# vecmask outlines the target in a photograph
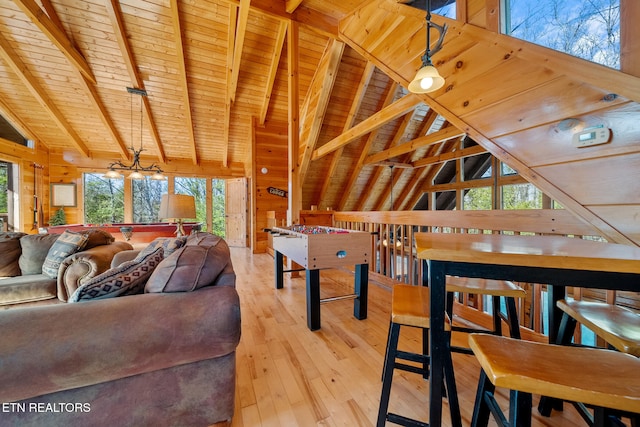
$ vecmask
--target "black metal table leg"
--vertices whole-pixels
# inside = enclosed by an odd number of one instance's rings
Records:
[[[354,317],[359,320],[367,319],[368,283],[368,264],[358,264],[355,268],[355,293],[357,296],[354,301]]]
[[[283,289],[283,275],[284,271],[283,264],[283,254],[279,252],[274,250],[275,274],[276,289]]]
[[[447,341],[448,337],[444,330],[444,321],[446,301],[446,292],[445,273],[443,264],[439,262],[431,261],[429,271],[430,305],[430,332],[431,336],[430,345],[430,377],[429,391],[430,395],[429,400],[429,426],[441,426],[442,422],[442,399],[444,390],[443,385],[444,359],[449,356],[445,353],[448,349]]]
[[[320,274],[319,270],[306,270],[306,285],[307,319],[307,323],[310,330],[314,331],[320,329],[321,325],[320,316]]]

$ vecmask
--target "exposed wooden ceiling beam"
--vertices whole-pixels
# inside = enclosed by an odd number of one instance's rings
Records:
[[[135,61],[128,42],[123,20],[118,0],[112,0],[104,5],[105,6],[113,27],[115,35],[133,86],[136,88],[144,90],[144,84],[139,74],[135,65]],[[166,163],[166,157],[155,122],[151,113],[151,109],[148,96],[141,96],[144,107],[144,114],[156,148],[158,159],[161,163]]]
[[[318,140],[337,74],[345,47],[344,43],[335,39],[329,39],[327,46],[314,75],[310,88],[307,94],[309,104],[305,116],[301,118],[301,138],[302,144],[300,166],[301,181],[304,182],[311,160],[311,156]]]
[[[89,150],[49,97],[46,92],[39,84],[37,80],[30,72],[28,68],[14,51],[7,40],[0,34],[0,55],[32,94],[49,114],[59,128],[69,136],[71,142],[77,150],[85,156],[89,156]]]
[[[24,136],[34,141],[41,141],[32,130],[18,117],[4,101],[5,100],[0,99],[0,115],[5,119],[17,130]]]
[[[392,147],[384,151],[369,156],[365,161],[365,165],[371,164],[399,156],[399,155],[411,152],[423,147],[439,143],[446,140],[464,135],[465,133],[452,126],[441,129],[441,130],[415,139],[398,146]]]
[[[346,204],[349,196],[364,166],[364,162],[377,136],[379,129],[375,129],[368,135],[366,140],[360,153],[360,155],[353,169],[340,199],[339,206],[339,210],[345,210]],[[399,84],[392,82],[382,103],[382,110],[391,104],[399,88]],[[366,196],[362,193],[356,204],[357,208],[353,209],[358,211]]]
[[[417,96],[409,93],[385,108],[377,112],[350,129],[346,132],[335,138],[313,152],[312,160],[316,160],[346,145],[356,139],[376,129],[414,109],[422,100]]]
[[[261,109],[259,120],[259,125],[264,125],[270,102],[274,84],[278,69],[284,44],[286,37],[287,25],[286,21],[281,20],[279,26],[274,49],[271,60],[269,72],[267,78],[267,84],[265,90],[265,95]]]
[[[251,0],[240,0],[234,38],[233,51],[233,58],[231,66],[231,77],[230,84],[228,87],[228,97],[233,102],[235,101],[242,54],[246,33]]]
[[[44,11],[39,6],[34,0],[13,0],[30,19],[50,40],[72,64],[74,68],[78,70],[90,81],[95,84],[96,80],[90,67],[81,53],[77,50],[66,36],[54,23]]]
[[[483,146],[477,145],[476,146],[440,154],[436,156],[424,158],[417,161],[413,162],[413,167],[423,167],[429,165],[441,163],[451,160],[472,156],[487,152],[487,150]]]
[[[400,144],[404,137],[408,127],[410,124],[417,110],[413,110],[405,115],[395,134],[392,139],[387,145],[389,147],[394,147]],[[392,185],[397,184],[397,181],[392,183],[393,173],[393,165],[389,165],[391,171],[390,178],[390,185],[384,185],[384,190],[377,195],[378,199],[373,208],[373,210],[382,210],[385,202],[393,193]],[[377,180],[370,179],[369,183],[366,187],[371,188],[375,185]],[[382,175],[384,169],[379,168],[376,174],[378,178]],[[393,206],[391,208],[393,211]]]
[[[285,9],[287,13],[293,13],[302,2],[304,0],[286,0],[286,5]]]
[[[223,126],[222,151],[223,149],[222,158],[223,164],[226,164],[228,160],[228,153],[231,119],[231,105],[232,101],[229,92],[231,86],[234,55],[235,51],[236,33],[238,14],[238,7],[232,4],[229,8],[229,13],[227,31],[226,83],[227,93],[224,99],[225,110],[224,111]]]
[[[375,65],[368,61],[365,66],[348,114],[342,131],[343,133],[352,127],[355,121],[356,115],[361,106],[372,76],[375,69]],[[315,205],[321,206],[331,185],[333,176],[336,172],[338,165],[343,153],[344,147],[342,147],[332,153],[332,157],[326,177],[323,182],[322,187]],[[345,191],[348,195],[352,185],[348,185]]]
[[[80,70],[74,68],[73,72],[76,74],[76,79],[82,87],[87,95],[88,100],[92,103],[98,115],[105,126],[107,132],[118,148],[122,159],[129,161],[132,157],[131,153],[115,127],[113,122],[98,93],[97,92],[95,84],[88,79]],[[54,25],[64,34],[64,29],[55,9],[50,0],[43,0],[42,3],[50,18]]]
[[[388,167],[398,168],[405,169],[414,169],[415,167],[414,165],[410,163],[406,163],[390,161],[383,161],[373,165],[373,166]]]
[[[188,130],[189,145],[189,149],[194,166],[199,163],[194,131],[193,121],[191,111],[191,104],[188,84],[184,50],[178,2],[177,0],[171,0],[171,10],[174,33],[174,37],[177,55],[177,61],[180,74],[181,91],[183,95],[184,103],[184,108],[185,118],[184,123]]]

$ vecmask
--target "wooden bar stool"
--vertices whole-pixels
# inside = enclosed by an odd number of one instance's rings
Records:
[[[558,301],[557,306],[564,312],[558,336],[558,344],[570,344],[577,323],[580,323],[589,329],[619,351],[640,357],[640,315],[626,308],[613,304],[566,299]]]
[[[391,320],[383,371],[383,382],[377,422],[377,427],[383,427],[387,420],[393,423],[408,426],[428,426],[427,423],[412,419],[393,413],[388,413],[388,408],[394,368],[420,374],[426,378],[429,374],[429,362],[428,349],[423,341],[423,354],[398,350],[398,343],[401,325],[419,328],[423,329],[423,338],[426,338],[430,323],[430,296],[429,287],[405,285],[393,285],[392,292],[392,301]],[[445,349],[448,356],[444,362],[444,374],[446,389],[448,397],[452,423],[453,427],[461,427],[461,420],[450,350]],[[445,330],[450,331],[450,321],[445,315]],[[397,359],[419,363],[419,366],[398,362]]]
[[[469,338],[470,346],[482,367],[475,403],[471,427],[486,426],[490,412],[500,426],[531,426],[531,394],[540,394],[564,400],[582,402],[594,406],[594,427],[609,426],[609,415],[622,411],[631,414],[636,423],[640,412],[640,359],[613,350],[546,344],[484,334],[472,334]],[[495,386],[510,389],[509,421],[505,417],[494,396]]]
[[[453,292],[492,296],[492,310],[493,330],[488,330],[452,325],[451,330],[456,332],[473,333],[483,332],[498,335],[502,335],[502,320],[505,320],[509,328],[509,333],[512,338],[520,338],[520,332],[515,300],[515,298],[526,298],[526,291],[511,281],[476,278],[471,278],[452,276],[447,276],[446,280],[447,300],[447,313],[452,320],[453,318],[453,305],[454,303]],[[467,354],[472,354],[471,349],[457,346],[451,346],[451,351]],[[506,308],[506,315],[501,312],[501,299],[504,300]]]
[[[621,306],[600,302],[582,301],[571,299],[557,301],[557,306],[563,311],[563,315],[558,333],[557,344],[566,345],[571,345],[577,322],[591,330],[598,336],[602,338],[612,347],[621,352],[640,357],[640,315]],[[552,409],[562,410],[562,402],[543,396],[540,401],[538,407],[539,413],[545,416],[550,416]],[[586,407],[581,402],[573,402],[579,413],[589,424],[593,423],[592,416]]]

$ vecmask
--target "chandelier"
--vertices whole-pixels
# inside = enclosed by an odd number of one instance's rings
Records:
[[[145,150],[142,145],[143,120],[142,113],[142,99],[140,103],[140,147],[137,151],[133,146],[133,94],[142,96],[147,96],[146,90],[142,89],[126,87],[127,91],[131,94],[130,98],[131,109],[130,113],[131,119],[131,145],[130,149],[133,153],[133,164],[127,165],[120,161],[116,161],[110,164],[107,171],[103,176],[108,179],[121,178],[123,175],[118,171],[131,171],[127,178],[134,179],[143,179],[145,175],[151,173],[151,179],[156,180],[161,180],[165,179],[163,172],[157,164],[153,163],[146,167],[141,165],[140,160],[140,153]]]

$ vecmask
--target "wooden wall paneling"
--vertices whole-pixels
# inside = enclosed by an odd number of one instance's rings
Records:
[[[629,154],[640,151],[640,129],[631,118],[640,116],[640,104],[633,102],[614,105],[609,108],[584,115],[561,117],[548,124],[499,137],[494,139],[496,144],[516,157],[526,160],[529,167],[535,167],[552,164],[567,164],[592,158]],[[572,140],[574,134],[580,130],[601,125],[613,130],[609,143],[600,145],[578,148],[573,145]],[[567,168],[567,179],[571,173],[571,168]],[[575,119],[564,122],[564,119]]]

